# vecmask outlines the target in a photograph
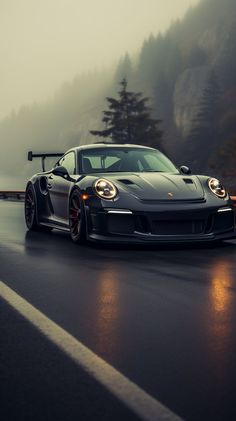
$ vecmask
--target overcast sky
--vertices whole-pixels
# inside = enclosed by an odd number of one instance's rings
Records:
[[[132,54],[139,50],[144,39],[148,37],[151,32],[155,34],[168,28],[170,22],[178,17],[182,17],[190,5],[196,4],[200,0],[135,0],[0,0],[0,54],[1,58],[0,75],[0,119],[14,108],[18,108],[21,104],[44,99],[51,95],[60,85],[64,81],[69,80],[79,73],[115,63],[126,51]]]

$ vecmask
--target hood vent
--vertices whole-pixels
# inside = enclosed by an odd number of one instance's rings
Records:
[[[125,179],[119,179],[118,181],[126,185],[133,185],[134,184],[131,180]]]
[[[183,179],[186,184],[194,184],[192,180],[193,179],[189,179],[185,178],[186,179]]]

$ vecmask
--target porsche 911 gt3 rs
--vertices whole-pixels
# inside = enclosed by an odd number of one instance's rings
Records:
[[[93,144],[72,148],[64,154],[34,154],[30,151],[27,158],[31,160],[35,157],[41,157],[43,164],[47,156],[61,156],[52,170],[41,172],[33,176],[27,184],[25,198],[25,221],[29,230],[50,230],[54,228],[68,231],[74,243],[81,243],[86,240],[114,243],[154,243],[203,242],[236,238],[235,215],[233,204],[226,190],[217,178],[200,175],[192,175],[187,167],[178,168],[164,155],[156,149],[139,145]]]

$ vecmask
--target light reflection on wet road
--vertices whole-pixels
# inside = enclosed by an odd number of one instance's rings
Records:
[[[236,395],[236,240],[215,247],[203,246],[191,247],[187,246],[144,248],[140,247],[124,248],[93,246],[88,245],[81,247],[73,245],[66,234],[58,232],[50,234],[26,233],[23,218],[23,204],[0,202],[0,278],[30,302],[63,327],[94,351],[171,409],[188,420],[236,420],[235,399]]]

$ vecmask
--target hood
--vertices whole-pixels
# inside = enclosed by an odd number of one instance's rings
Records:
[[[152,172],[146,172],[142,173],[137,173],[117,174],[108,177],[117,185],[118,189],[120,185],[127,191],[142,200],[166,200],[170,199],[175,200],[199,200],[204,198],[204,192],[201,184],[197,176],[188,176],[180,174],[175,174]]]

